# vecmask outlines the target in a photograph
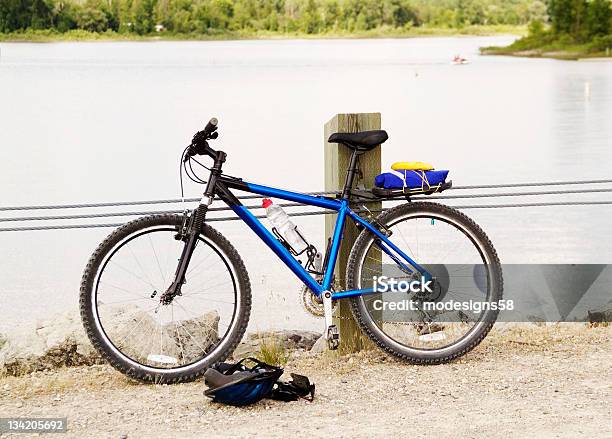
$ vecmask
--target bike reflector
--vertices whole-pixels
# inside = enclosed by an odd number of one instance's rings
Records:
[[[159,354],[151,354],[147,356],[147,360],[158,363],[165,364],[178,364],[178,359],[173,357],[168,356]]]

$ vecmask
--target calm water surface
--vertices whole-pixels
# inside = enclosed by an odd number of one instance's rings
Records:
[[[0,44],[0,206],[14,205],[166,198],[178,196],[178,157],[194,132],[213,114],[222,121],[217,145],[228,152],[227,172],[257,182],[308,191],[323,189],[323,123],[339,112],[380,112],[391,139],[383,146],[384,167],[397,160],[423,160],[450,170],[454,184],[612,178],[612,63],[563,61],[478,56],[478,46],[509,43],[514,37],[463,38],[369,40],[14,44]],[[42,232],[0,233],[0,331],[18,322],[33,320],[77,306],[79,280],[88,256],[109,229]],[[488,231],[504,262],[612,263],[611,206],[564,207],[468,211]],[[254,304],[250,330],[278,327],[318,329],[321,324],[300,310],[297,280],[239,223],[215,223],[242,253],[253,283]],[[323,247],[322,217],[300,218],[299,225],[313,242]],[[458,52],[473,63],[455,67],[448,62]],[[605,196],[552,196],[548,199],[611,199]],[[188,196],[198,196],[199,187],[187,186]],[[25,214],[3,212],[2,217]]]

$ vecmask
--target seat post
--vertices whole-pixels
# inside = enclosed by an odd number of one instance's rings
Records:
[[[355,174],[358,170],[357,167],[357,163],[358,153],[357,149],[353,149],[348,169],[342,194],[342,198],[346,199],[350,198],[352,188]]]

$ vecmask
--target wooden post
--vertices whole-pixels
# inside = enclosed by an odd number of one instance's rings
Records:
[[[327,143],[327,139],[334,132],[354,132],[381,129],[381,113],[358,113],[356,114],[338,114],[326,123],[324,129],[325,191],[339,191],[343,188],[351,154],[351,150],[343,145]],[[339,300],[338,318],[335,323],[338,327],[340,332],[340,352],[345,353],[358,351],[368,345],[369,341],[361,332],[350,311],[350,303],[346,300]],[[381,148],[379,146],[368,152],[359,156],[359,173],[355,177],[354,187],[362,185],[370,189],[373,185],[374,177],[381,172]],[[335,270],[336,284],[343,289],[346,284],[345,280],[346,268],[351,248],[360,232],[351,220],[347,220]],[[332,236],[337,215],[326,215],[325,224],[326,237]],[[367,207],[371,210],[377,210],[381,208],[381,203],[368,203]]]

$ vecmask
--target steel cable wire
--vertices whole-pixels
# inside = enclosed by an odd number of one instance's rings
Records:
[[[200,200],[200,198],[189,198],[179,199],[144,200],[91,203],[69,204],[41,205],[15,206],[0,206],[0,211],[48,210],[57,209],[90,208],[127,206],[134,205],[173,204],[184,202],[195,202]],[[451,190],[484,189],[517,187],[540,186],[569,185],[588,184],[599,184],[612,183],[612,179],[602,179],[598,180],[559,181],[549,182],[506,183],[503,184],[485,185],[453,186]],[[305,192],[309,195],[332,195],[337,193],[337,191],[321,191],[317,192]],[[254,199],[263,198],[263,196],[257,195],[238,196],[237,199]]]
[[[554,202],[521,203],[501,204],[449,206],[460,210],[467,209],[502,208],[542,207],[547,206],[561,206],[584,205],[612,205],[612,200],[604,201],[576,201]],[[12,227],[0,228],[0,232],[34,231],[49,230],[80,229],[94,228],[117,227],[124,225],[126,223],[109,223],[105,224],[76,224],[43,226],[34,226]],[[290,217],[335,214],[335,211],[325,210],[326,211],[304,212],[299,212],[287,213]],[[214,217],[205,219],[207,222],[228,221],[240,220],[240,217]],[[377,213],[389,209],[372,209],[371,213]],[[265,218],[265,215],[256,215],[256,218]]]

